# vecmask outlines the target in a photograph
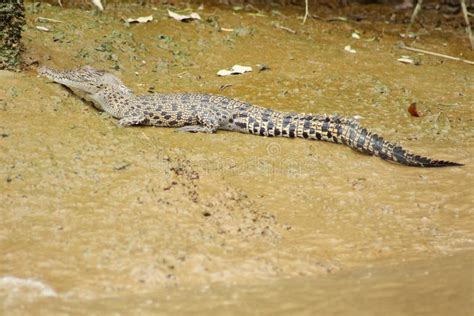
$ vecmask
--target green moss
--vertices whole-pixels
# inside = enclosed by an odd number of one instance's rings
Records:
[[[21,52],[22,48],[21,43],[21,33],[22,29],[25,24],[24,7],[23,0],[3,0],[0,4],[0,69],[17,70],[21,67]]]

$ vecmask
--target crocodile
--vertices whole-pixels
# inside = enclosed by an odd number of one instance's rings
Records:
[[[118,78],[111,73],[88,66],[67,70],[56,70],[44,66],[37,69],[40,75],[69,88],[74,92],[91,101],[98,110],[105,111],[118,120],[120,126],[146,125],[162,127],[173,127],[186,132],[195,132],[214,133],[218,130],[234,131],[271,137],[276,136],[326,141],[343,144],[359,152],[380,157],[384,160],[415,167],[436,167],[463,166],[459,163],[433,159],[411,153],[395,143],[390,142],[362,127],[356,118],[345,118],[338,115],[310,114],[277,111],[243,102],[236,99],[218,95],[198,93],[158,93],[146,95],[136,95]]]

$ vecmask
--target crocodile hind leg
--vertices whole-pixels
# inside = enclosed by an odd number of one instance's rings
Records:
[[[143,115],[138,115],[134,116],[128,116],[123,118],[118,121],[118,125],[125,127],[135,125],[145,125],[146,121],[147,123],[147,118]]]
[[[227,121],[227,115],[224,113],[218,114],[218,111],[214,111],[211,109],[207,109],[200,112],[197,116],[199,125],[191,125],[182,127],[178,129],[178,131],[195,133],[199,132],[206,133],[215,133],[219,128],[223,122]]]
[[[205,126],[197,125],[192,125],[188,126],[185,126],[177,129],[177,131],[184,132],[196,133],[200,132],[205,133],[213,133],[217,130]]]

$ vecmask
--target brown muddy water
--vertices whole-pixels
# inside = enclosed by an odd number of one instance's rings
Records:
[[[203,21],[180,23],[166,17],[166,7],[129,7],[110,9],[100,16],[91,11],[44,6],[38,8],[28,7],[28,26],[23,37],[28,61],[61,69],[88,64],[114,72],[137,93],[188,91],[219,93],[280,110],[360,116],[362,124],[418,153],[465,164],[463,168],[421,169],[398,166],[328,143],[259,137],[227,132],[212,134],[182,134],[166,128],[119,128],[112,118],[100,113],[62,87],[37,76],[33,68],[23,73],[0,72],[0,193],[0,301],[3,314],[164,314],[172,312],[180,314],[256,314],[467,315],[474,307],[473,135],[474,66],[399,50],[397,46],[409,12],[396,12],[390,7],[350,7],[337,15],[362,12],[372,18],[358,22],[310,20],[303,26],[297,9],[234,10],[230,7],[203,7]],[[434,24],[418,30],[422,34],[413,46],[473,60],[462,28]],[[216,77],[216,71],[236,64],[253,66],[255,71],[240,76]],[[126,26],[120,18],[154,16],[151,23]],[[411,117],[406,107],[416,101],[421,117]],[[411,56],[420,65],[407,65],[396,61],[403,55]],[[322,9],[317,15],[330,18],[335,12]],[[56,19],[62,22],[37,22],[37,17]],[[265,64],[271,69],[259,72],[255,64]],[[281,29],[278,25],[296,30],[296,35]],[[347,44],[356,50],[355,54],[343,50]],[[184,5],[171,9],[190,13]],[[34,28],[47,25],[49,33]],[[351,37],[355,30],[361,39]],[[230,33],[219,28],[235,29]]]

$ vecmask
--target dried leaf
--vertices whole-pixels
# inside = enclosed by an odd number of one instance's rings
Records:
[[[420,117],[419,113],[417,111],[416,106],[416,102],[412,102],[408,108],[408,112],[413,116],[416,117]]]
[[[270,66],[269,68],[266,64],[256,64],[256,66],[259,72],[266,71],[266,70],[270,70]]]
[[[101,11],[105,10],[104,9],[102,5],[101,0],[92,0],[92,3]]]
[[[376,36],[377,37],[372,37],[365,40],[367,42],[380,41],[380,38]]]
[[[44,26],[36,26],[35,28],[42,31],[48,32],[49,30],[49,28]]]
[[[218,76],[225,76],[242,74],[246,72],[250,72],[252,71],[252,67],[248,66],[234,65],[230,70],[224,69],[219,70],[217,73]]]
[[[397,61],[398,61],[405,64],[415,64],[414,60],[411,57],[407,56],[401,56],[401,58],[398,58]]]
[[[352,46],[348,45],[344,47],[344,50],[349,52],[352,53],[356,53],[356,50],[350,47]]]
[[[403,33],[398,34],[401,36],[399,37],[406,38],[415,38],[417,37],[416,33],[411,32],[407,34]]]
[[[123,20],[127,23],[145,23],[149,22],[153,20],[153,15],[148,16],[135,18],[129,18]]]
[[[53,23],[63,23],[63,21],[53,19],[49,18],[42,17],[38,17],[36,20],[37,22],[44,23],[52,22]]]
[[[178,21],[186,22],[188,21],[198,19],[196,20],[201,20],[201,18],[199,14],[194,12],[189,15],[182,15],[168,10],[168,16]]]
[[[259,12],[255,12],[257,13],[248,13],[248,15],[258,17],[266,17],[268,16],[264,14]]]
[[[339,16],[340,17],[335,17],[326,19],[327,22],[332,22],[336,21],[347,22],[348,20],[348,18],[347,17],[343,17]]]

